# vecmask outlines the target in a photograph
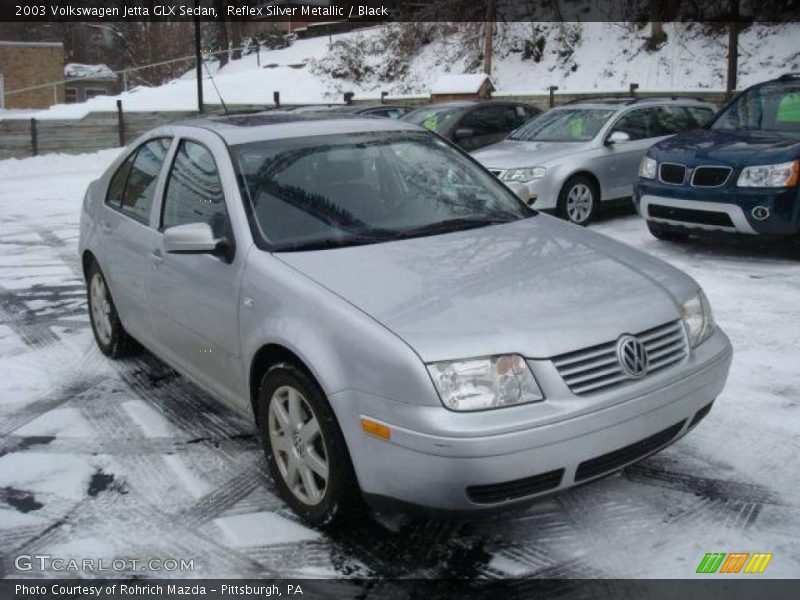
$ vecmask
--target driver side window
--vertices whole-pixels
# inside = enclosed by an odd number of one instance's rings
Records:
[[[223,191],[216,164],[209,150],[201,144],[187,140],[181,140],[167,181],[161,223],[161,230],[174,226],[195,223],[207,223],[211,228],[215,238],[230,237],[228,214],[226,210]]]

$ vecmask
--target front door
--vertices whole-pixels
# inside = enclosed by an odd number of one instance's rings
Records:
[[[159,223],[160,239],[151,246],[149,258],[151,263],[147,286],[151,323],[161,351],[165,357],[186,371],[202,384],[225,399],[236,402],[243,398],[243,384],[240,353],[238,315],[240,282],[244,253],[234,251],[231,260],[208,254],[167,254],[163,248],[163,231],[170,227],[192,223],[208,223],[217,238],[226,238],[235,247],[226,199],[216,160],[208,146],[195,140],[181,139],[177,148],[172,165],[167,175]]]
[[[602,168],[598,170],[601,186],[604,191],[604,199],[627,197],[632,195],[632,187],[638,175],[639,166],[647,151],[651,146],[665,137],[661,135],[657,127],[656,115],[652,107],[643,107],[627,112],[619,118],[609,131],[609,135],[617,131],[628,133],[629,141],[606,145],[605,154],[602,158]]]

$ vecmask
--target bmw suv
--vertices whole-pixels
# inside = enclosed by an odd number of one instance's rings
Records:
[[[726,106],[706,128],[682,134],[656,144],[648,153],[641,164],[635,199],[636,206],[654,236],[661,239],[680,240],[691,234],[708,234],[718,232],[755,235],[796,236],[800,230],[800,194],[798,190],[798,174],[800,167],[800,74],[789,74],[750,87]]]

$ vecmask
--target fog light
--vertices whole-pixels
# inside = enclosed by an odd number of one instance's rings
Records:
[[[762,206],[757,206],[752,209],[751,213],[754,218],[758,220],[763,220],[767,219],[770,215],[769,208]]]
[[[390,440],[391,436],[391,431],[389,427],[383,424],[362,417],[360,421],[361,422],[362,430],[366,433],[385,440]]]

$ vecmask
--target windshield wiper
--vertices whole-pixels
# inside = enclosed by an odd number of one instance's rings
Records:
[[[378,243],[388,241],[393,238],[386,235],[375,235],[371,236],[363,235],[357,235],[352,237],[342,238],[327,238],[302,242],[290,243],[277,247],[274,252],[285,252],[306,251],[330,249]]]
[[[397,232],[396,236],[399,238],[407,238],[453,232],[476,228],[519,220],[516,216],[509,215],[503,216],[474,218],[455,218],[433,223],[402,231]]]

